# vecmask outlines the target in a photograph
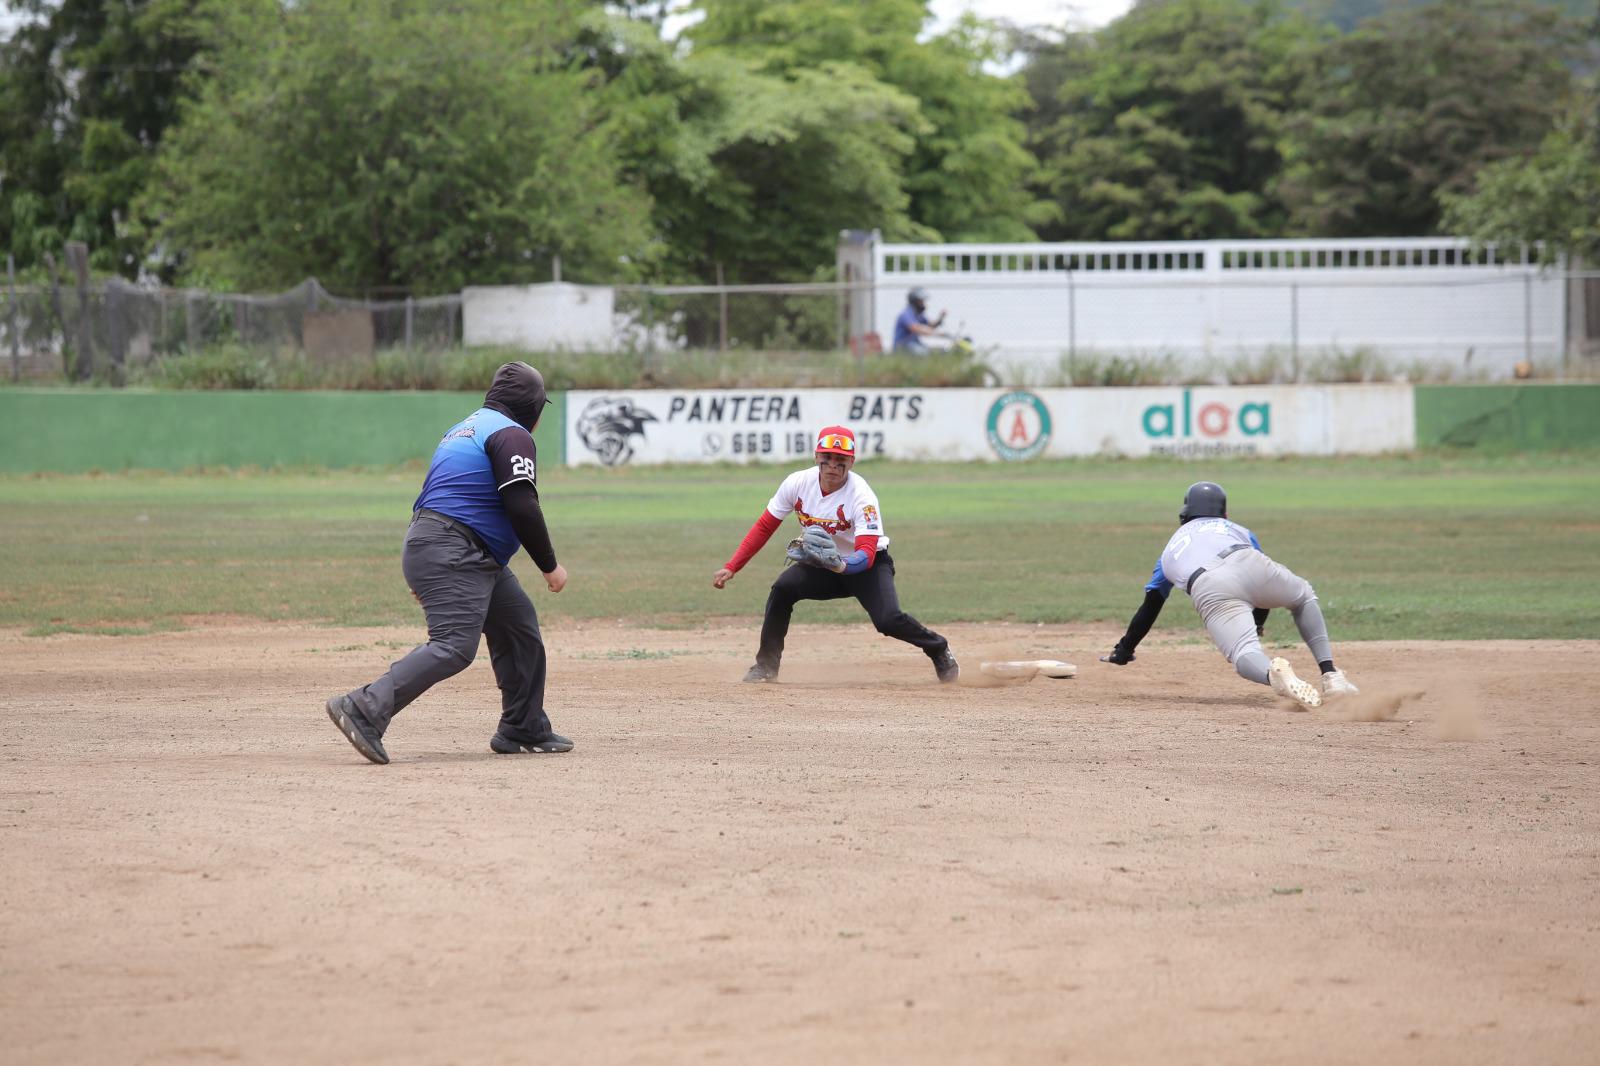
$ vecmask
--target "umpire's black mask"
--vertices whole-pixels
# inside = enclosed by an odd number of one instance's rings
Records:
[[[499,368],[486,394],[484,406],[505,414],[531,432],[538,420],[543,408],[548,402],[543,378],[539,371],[525,362],[512,362]]]

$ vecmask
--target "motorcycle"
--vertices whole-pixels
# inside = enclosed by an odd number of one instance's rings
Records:
[[[961,322],[953,331],[944,331],[924,336],[923,342],[928,354],[955,356],[961,364],[969,366],[976,377],[971,383],[991,387],[998,387],[1001,378],[983,359],[970,335],[965,334],[965,323]]]

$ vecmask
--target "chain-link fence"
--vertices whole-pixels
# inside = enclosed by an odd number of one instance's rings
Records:
[[[15,377],[108,381],[149,380],[137,371],[159,362],[165,374],[219,351],[298,368],[298,379],[269,374],[233,386],[227,376],[204,379],[222,387],[319,386],[437,387],[458,364],[439,355],[468,348],[523,350],[573,367],[575,381],[601,373],[663,382],[697,362],[700,378],[717,362],[749,379],[780,365],[837,368],[840,360],[892,362],[897,317],[907,302],[903,278],[892,281],[739,286],[536,286],[469,289],[462,294],[384,301],[337,298],[312,279],[279,295],[244,295],[141,287],[119,282],[5,288],[0,294],[0,372]],[[1007,384],[1129,384],[1185,381],[1442,380],[1523,376],[1593,376],[1600,371],[1600,277],[1592,272],[1524,270],[1514,273],[1390,276],[1352,272],[1336,276],[1170,275],[991,272],[979,277],[948,274],[928,283],[930,313],[950,312],[928,347],[949,349],[983,365]],[[378,378],[355,371],[397,361],[408,365]]]
[[[448,349],[461,344],[461,297],[455,295],[387,301],[358,300],[334,296],[313,278],[285,292],[271,295],[229,294],[190,289],[147,288],[116,280],[88,285],[8,286],[0,316],[0,360],[12,378],[64,375],[68,380],[119,379],[131,368],[145,366],[158,359],[232,346],[271,352],[296,352],[315,362],[330,363],[367,357],[384,348]]]
[[[853,293],[845,286],[824,283],[762,286],[623,286],[616,288],[613,347],[656,351],[697,350],[791,352],[838,351],[848,346],[848,305]]]

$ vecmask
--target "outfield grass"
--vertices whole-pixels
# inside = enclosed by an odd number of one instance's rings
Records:
[[[1017,465],[868,463],[863,466],[883,504],[904,607],[932,626],[948,620],[1127,621],[1191,480],[1210,475],[1229,489],[1233,517],[1254,529],[1268,552],[1316,584],[1335,639],[1596,637],[1599,633],[1600,464],[1594,454],[1484,457],[1440,454],[1409,458],[1232,461],[1217,467],[1171,461],[1061,461]],[[399,545],[422,472],[419,468],[360,472],[145,474],[0,478],[0,624],[43,634],[62,631],[131,632],[184,627],[198,617],[220,615],[357,624],[420,623],[420,613],[398,574]],[[787,529],[722,593],[708,584],[781,479],[786,467],[547,470],[541,488],[558,553],[573,575],[567,592],[552,598],[525,555],[513,563],[546,619],[614,617],[645,624],[686,625],[716,614],[758,617]],[[847,604],[801,605],[797,620],[860,619],[859,608]],[[1200,631],[1186,602],[1166,611],[1159,626]],[[1292,637],[1292,624],[1278,613],[1271,636]]]

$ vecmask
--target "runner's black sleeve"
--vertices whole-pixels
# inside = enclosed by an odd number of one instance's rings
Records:
[[[1159,590],[1147,589],[1144,601],[1130,620],[1125,634],[1118,643],[1117,650],[1130,660],[1134,651],[1156,621],[1164,606],[1167,598]]]
[[[542,573],[549,573],[555,570],[557,561],[536,491],[532,482],[519,480],[502,487],[500,493],[507,515],[519,539]]]

